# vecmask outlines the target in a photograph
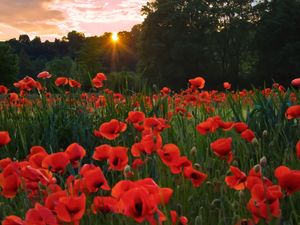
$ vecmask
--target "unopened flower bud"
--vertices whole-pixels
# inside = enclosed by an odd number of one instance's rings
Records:
[[[182,206],[179,202],[176,206],[176,210],[178,214],[178,215],[182,215]]]
[[[264,130],[262,134],[263,137],[267,137],[268,135],[268,131],[266,130]]]
[[[193,147],[192,148],[190,152],[191,156],[194,156],[195,157],[197,152],[197,148],[195,146]]]
[[[258,165],[255,165],[254,168],[255,173],[259,173],[261,171],[261,167],[258,163]]]
[[[195,162],[194,167],[196,170],[200,170],[201,167],[200,164],[196,163]]]
[[[254,145],[258,145],[258,141],[257,138],[252,138],[254,139],[250,142]]]
[[[260,160],[260,164],[263,168],[264,167],[267,165],[267,160],[266,156],[263,156]]]
[[[202,221],[202,217],[198,216],[195,218],[195,225],[203,225]]]

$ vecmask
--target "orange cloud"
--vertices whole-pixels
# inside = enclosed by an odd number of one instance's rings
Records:
[[[130,30],[133,25],[142,22],[143,18],[140,14],[140,9],[148,0],[0,0],[0,40],[6,40],[10,38],[17,37],[21,34],[27,33],[32,37],[39,36],[43,39],[51,39],[65,35],[71,30],[75,30],[86,33],[88,35],[100,35],[107,31],[113,31]]]

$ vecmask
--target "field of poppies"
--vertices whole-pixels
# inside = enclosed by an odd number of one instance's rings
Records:
[[[223,82],[223,91],[205,91],[205,78],[199,77],[189,80],[189,88],[177,93],[164,86],[159,92],[144,90],[138,93],[128,90],[117,93],[105,87],[105,83],[108,78],[102,73],[98,73],[91,81],[91,89],[84,93],[79,82],[70,78],[53,76],[47,72],[41,72],[36,78],[27,77],[17,82],[10,88],[0,84],[0,219],[3,225],[33,225],[82,224],[129,225],[133,224],[170,225],[245,225],[262,224],[295,225],[300,223],[300,77],[292,81],[290,87],[284,87],[276,83],[262,90],[257,89],[232,91],[230,82]]]

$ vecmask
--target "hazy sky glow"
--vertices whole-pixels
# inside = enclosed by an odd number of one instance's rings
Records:
[[[84,32],[87,36],[96,35],[100,35],[106,32],[110,32],[126,30],[130,30],[133,25],[143,22],[143,18],[140,14],[141,7],[146,4],[147,0],[0,0],[0,40],[6,40],[17,37],[21,34],[27,34],[32,38],[39,35],[44,40],[48,39],[52,40],[56,37],[61,37],[65,35],[70,31],[74,30]]]

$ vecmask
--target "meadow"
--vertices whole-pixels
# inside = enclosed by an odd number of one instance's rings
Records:
[[[70,78],[53,76],[47,72],[42,72],[35,78],[27,77],[13,84],[16,92],[11,91],[6,87],[0,84],[0,219],[4,225],[103,224],[108,225],[155,224],[176,225],[245,225],[260,224],[293,225],[300,224],[300,100],[300,78],[293,80],[288,88],[276,83],[263,89],[239,90],[231,90],[230,82],[224,82],[222,91],[205,91],[205,77],[198,77],[189,80],[189,87],[177,93],[164,86],[160,91],[143,90],[136,92],[124,89],[121,94],[106,88],[105,84],[108,77],[99,72],[91,81],[91,89],[84,93],[79,82]]]

